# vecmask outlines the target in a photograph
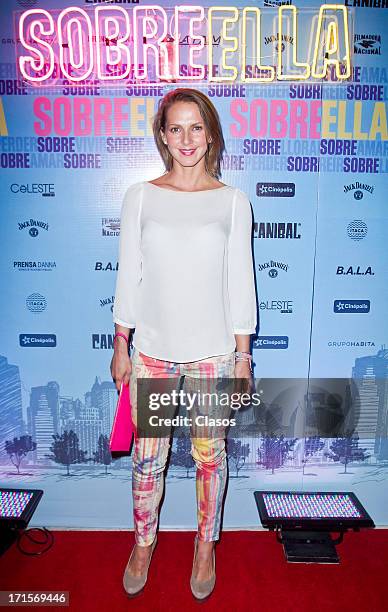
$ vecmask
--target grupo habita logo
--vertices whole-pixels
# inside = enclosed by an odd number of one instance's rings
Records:
[[[349,300],[343,299],[345,300],[334,300],[334,304],[333,309],[335,313],[366,313],[370,311],[370,300]]]

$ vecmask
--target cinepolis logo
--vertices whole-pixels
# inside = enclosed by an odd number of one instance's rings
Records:
[[[334,300],[333,309],[335,313],[366,313],[370,311],[370,300]]]
[[[256,184],[256,195],[259,197],[295,197],[295,183],[280,183],[262,182]]]
[[[42,295],[38,293],[31,293],[26,299],[26,305],[29,310],[34,313],[41,312],[46,309],[47,305],[47,303],[46,298]]]
[[[349,267],[341,266],[337,266],[336,275],[353,276],[376,275],[373,271],[371,266],[366,267],[356,266],[347,266]]]
[[[116,218],[105,217],[103,218],[102,219],[102,235],[105,236],[119,236],[120,234],[120,218],[114,217]]]
[[[367,234],[368,229],[366,223],[361,220],[354,220],[348,224],[347,229],[347,234],[350,238],[354,240],[359,241],[365,238]]]
[[[22,184],[14,183],[10,185],[10,191],[15,194],[20,193],[24,194],[33,195],[37,194],[46,197],[55,197],[54,185],[52,184],[33,183],[27,184]]]
[[[18,227],[19,231],[29,228],[28,232],[30,236],[36,238],[39,234],[39,229],[42,229],[48,231],[49,227],[47,222],[36,220],[31,218],[31,219],[22,222],[18,222]]]
[[[57,345],[56,334],[25,334],[19,334],[19,345],[24,348],[38,347],[42,348],[49,347],[56,347]]]
[[[268,269],[268,276],[271,278],[276,278],[278,275],[278,270],[282,270],[286,272],[288,271],[289,265],[283,262],[274,261],[273,259],[263,263],[259,263],[257,267],[257,271],[261,272]]]
[[[288,336],[257,336],[253,341],[253,348],[262,349],[287,349],[289,340]]]
[[[364,192],[369,192],[367,193],[373,194],[374,190],[374,186],[363,183],[358,181],[344,186],[344,193],[353,192],[353,196],[355,200],[359,200],[363,199]]]

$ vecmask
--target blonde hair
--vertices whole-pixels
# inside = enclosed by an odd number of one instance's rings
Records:
[[[158,109],[152,123],[153,132],[155,143],[165,165],[166,171],[171,171],[173,164],[173,158],[163,141],[161,135],[161,130],[165,133],[167,114],[168,109],[176,102],[184,101],[197,104],[200,113],[205,125],[207,138],[211,134],[212,142],[208,144],[208,148],[205,154],[205,167],[208,174],[218,179],[221,174],[221,162],[225,148],[225,144],[218,112],[208,97],[198,90],[190,88],[176,88],[165,95],[158,103]]]

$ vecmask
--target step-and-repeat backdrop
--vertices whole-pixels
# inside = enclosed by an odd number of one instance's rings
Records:
[[[162,95],[179,86],[195,87],[209,96],[220,114],[226,146],[221,180],[244,191],[251,201],[254,219],[253,244],[258,300],[258,328],[253,340],[256,386],[264,401],[238,414],[238,428],[228,440],[229,480],[223,527],[259,526],[253,490],[355,491],[378,525],[388,525],[387,371],[387,186],[388,2],[348,0],[326,10],[322,2],[261,0],[250,4],[222,2],[218,11],[199,3],[184,9],[163,1],[147,10],[145,2],[89,0],[10,0],[0,6],[0,105],[2,326],[0,364],[0,486],[42,488],[45,492],[31,524],[58,527],[131,528],[131,456],[112,458],[107,445],[118,394],[110,375],[114,327],[112,321],[122,198],[129,184],[158,177],[165,171],[152,137],[151,123]],[[195,528],[195,470],[186,448],[174,438],[160,527]]]

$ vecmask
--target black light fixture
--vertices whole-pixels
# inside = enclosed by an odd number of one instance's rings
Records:
[[[20,533],[25,530],[43,494],[43,490],[34,489],[0,488],[0,556],[12,545],[15,540],[18,540]]]
[[[375,524],[357,497],[353,492],[317,492],[285,491],[255,491],[254,495],[263,527],[276,531],[277,540],[282,544],[287,561],[292,562],[319,563],[339,563],[339,559],[335,545],[342,542],[344,534],[347,530],[359,531],[360,528],[374,528]],[[336,539],[331,538],[330,532],[340,533]]]

